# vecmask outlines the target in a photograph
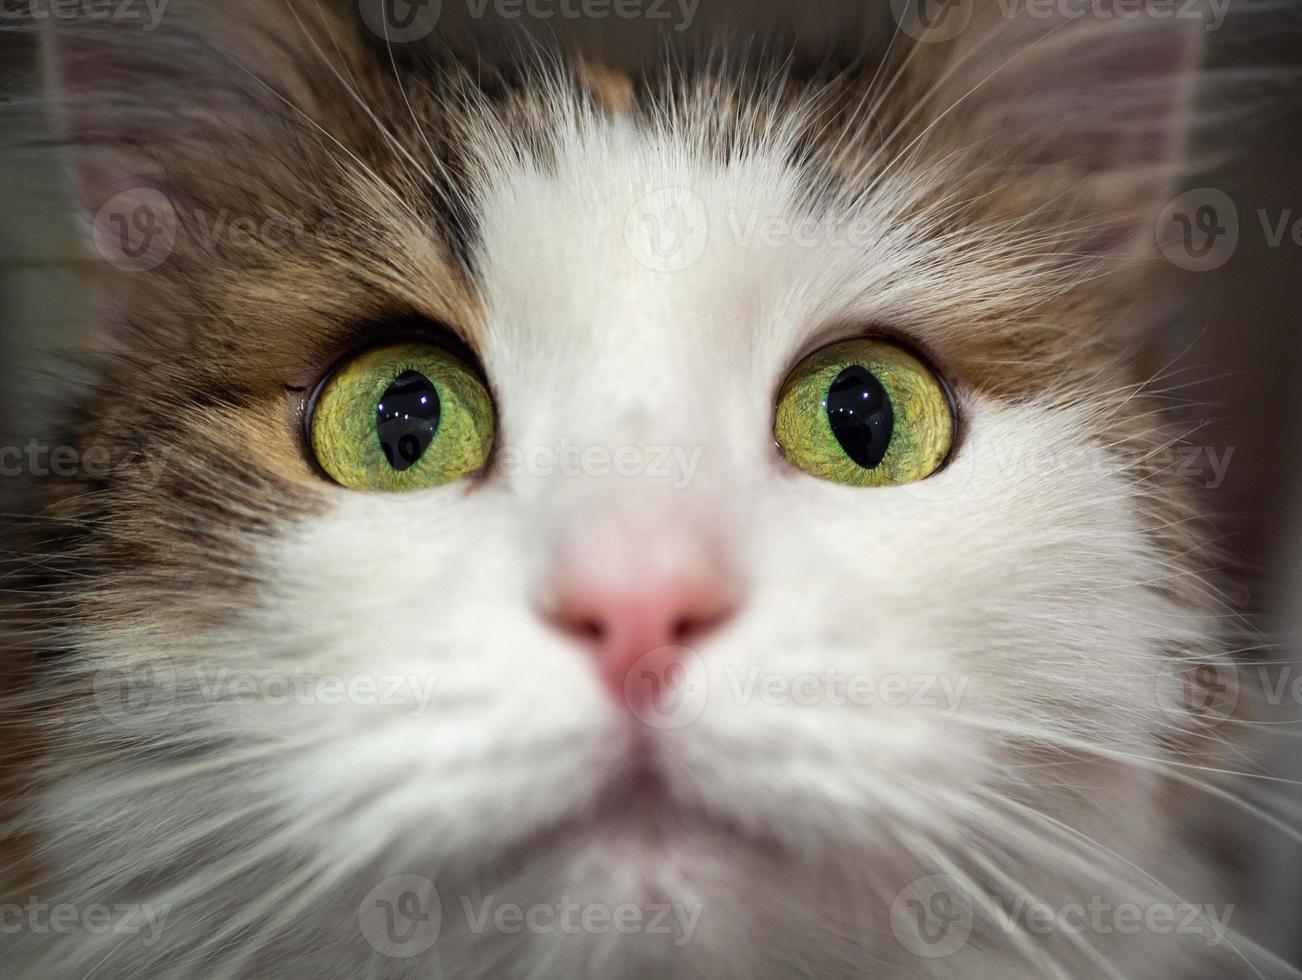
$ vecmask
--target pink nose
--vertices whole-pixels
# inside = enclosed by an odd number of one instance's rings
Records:
[[[699,642],[729,619],[735,610],[725,583],[669,571],[653,576],[634,589],[615,587],[585,577],[567,580],[558,595],[552,621],[560,629],[581,641],[594,655],[602,681],[611,694],[636,714],[682,676],[683,660]]]

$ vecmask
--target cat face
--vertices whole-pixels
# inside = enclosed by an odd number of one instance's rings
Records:
[[[392,62],[342,18],[303,21],[276,40],[195,21],[222,40],[259,82],[233,80],[230,60],[188,68],[211,79],[165,104],[180,109],[169,133],[121,147],[108,178],[80,164],[93,238],[124,271],[105,289],[105,318],[120,320],[102,380],[69,423],[76,439],[160,465],[50,491],[60,560],[42,581],[62,610],[44,680],[64,702],[26,818],[68,895],[115,897],[168,909],[157,943],[119,941],[47,953],[46,964],[107,955],[117,971],[305,968],[328,975],[1036,975],[1088,955],[997,930],[991,895],[1137,895],[1140,856],[1199,885],[1168,853],[1172,829],[1153,768],[1123,764],[1124,757],[1160,758],[1190,720],[1162,680],[1173,658],[1206,657],[1213,616],[1184,581],[1189,546],[1178,487],[1147,461],[1166,437],[1137,388],[1131,325],[1141,277],[1128,246],[1176,139],[1070,143],[1128,120],[1081,119],[1073,134],[1045,115],[1064,93],[1028,86],[1032,73],[995,81],[961,121],[951,112],[980,60],[966,42],[883,54],[867,77],[740,74],[721,69],[624,82],[579,62],[485,82],[458,60]],[[328,476],[322,387],[373,351],[413,347],[455,358],[486,396],[471,410],[489,437],[467,476],[397,494],[351,490]],[[774,431],[783,387],[810,355],[867,338],[933,377],[951,442],[922,477],[854,487],[811,472]],[[110,73],[165,81],[105,123],[69,104],[68,125],[87,140],[99,127],[157,127],[156,101],[174,77],[102,49],[90,35],[58,53],[63,86],[72,88],[89,58]],[[1157,124],[1177,120],[1187,65],[1185,37],[1151,32],[1158,53],[1127,85]],[[955,888],[975,939],[937,957],[909,923],[910,889]],[[480,910],[624,910],[628,928],[506,927]],[[137,265],[130,221],[150,194],[166,254]],[[1178,963],[1188,951],[1146,937],[1106,955],[1129,966]],[[1025,120],[1033,109],[1041,128],[990,147],[994,119]],[[1077,67],[1105,60],[1081,47],[1037,42]],[[1080,842],[1104,834],[1112,857]]]

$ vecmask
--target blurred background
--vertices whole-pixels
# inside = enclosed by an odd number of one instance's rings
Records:
[[[1274,69],[1281,73],[1253,84],[1245,106],[1231,114],[1233,139],[1211,126],[1200,138],[1220,160],[1214,168],[1191,177],[1184,189],[1204,201],[1208,189],[1222,193],[1239,220],[1237,241],[1220,241],[1213,267],[1192,270],[1173,263],[1163,269],[1171,302],[1156,312],[1190,423],[1202,423],[1196,441],[1216,454],[1224,472],[1208,472],[1201,493],[1223,536],[1228,589],[1259,631],[1277,643],[1256,656],[1274,684],[1302,676],[1296,637],[1302,635],[1302,245],[1302,22],[1298,3],[1261,8],[1230,0],[1226,22],[1207,35],[1209,67],[1236,70]],[[61,174],[53,158],[0,156],[0,424],[5,446],[25,443],[23,420],[41,399],[44,350],[61,346],[83,323],[87,302],[76,280],[56,262],[74,248],[75,229],[62,194]],[[863,32],[893,29],[891,6],[883,0],[701,0],[690,22],[691,43],[703,47],[720,34],[740,38],[798,34],[810,46],[851,44]],[[1302,848],[1277,834],[1248,834],[1259,848],[1250,860],[1252,903],[1263,911],[1262,941],[1302,965]],[[637,63],[655,52],[662,26],[611,18],[564,25],[587,47],[612,61]],[[24,116],[36,63],[29,38],[0,29],[0,85],[11,98],[0,124]],[[1285,697],[1264,768],[1274,776],[1302,780],[1302,711]],[[1280,794],[1292,794],[1293,813],[1302,812],[1302,792],[1285,785]],[[467,5],[447,3],[445,19]]]

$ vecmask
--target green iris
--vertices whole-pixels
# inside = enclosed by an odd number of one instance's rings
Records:
[[[905,484],[927,478],[945,462],[954,443],[955,415],[948,393],[935,373],[916,357],[889,341],[860,339],[831,344],[806,358],[788,375],[778,399],[774,436],[787,461],[811,475],[840,484],[870,487]]]
[[[492,401],[482,382],[463,361],[438,346],[414,343],[381,347],[358,356],[338,369],[325,383],[316,400],[310,423],[310,445],[321,468],[343,487],[358,490],[396,492],[425,489],[455,481],[483,467],[493,444],[495,422]]]

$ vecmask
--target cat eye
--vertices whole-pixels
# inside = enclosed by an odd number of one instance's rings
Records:
[[[493,442],[495,421],[491,398],[480,380],[464,361],[441,347],[420,343],[404,343],[373,349],[345,363],[326,380],[317,395],[309,422],[309,442],[319,466],[337,483],[354,490],[396,492],[425,489],[453,482],[485,466]]]
[[[925,479],[941,467],[950,453],[954,440],[956,416],[947,389],[934,371],[902,347],[881,339],[858,339],[837,343],[816,351],[796,366],[784,383],[779,395],[774,428],[776,441],[785,458],[796,467],[820,479],[853,486],[872,487],[905,484]]]

